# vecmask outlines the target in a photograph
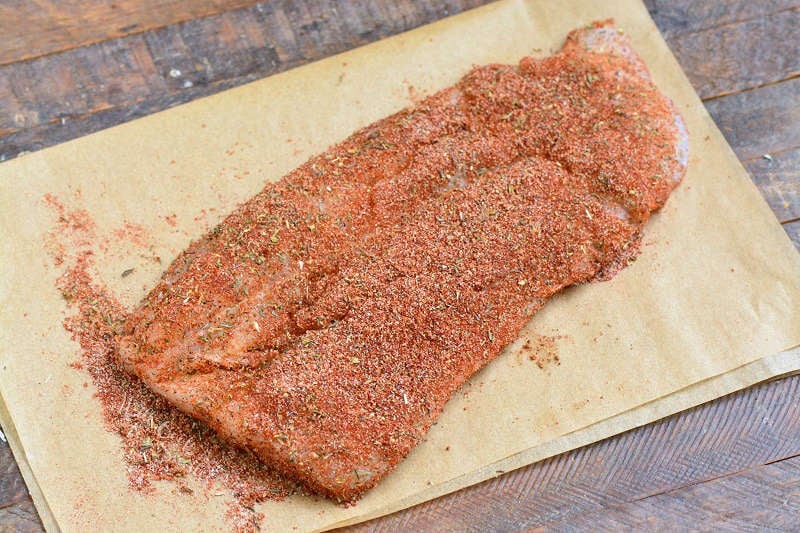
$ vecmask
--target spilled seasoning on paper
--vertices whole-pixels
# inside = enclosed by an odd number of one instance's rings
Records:
[[[126,317],[125,309],[111,292],[92,278],[93,248],[98,242],[95,223],[85,210],[69,211],[55,196],[47,195],[42,200],[56,215],[56,226],[48,236],[48,248],[54,263],[63,272],[56,284],[70,311],[62,324],[81,348],[81,358],[70,365],[89,374],[95,386],[106,426],[120,437],[122,454],[131,488],[139,492],[155,493],[154,481],[173,481],[178,492],[190,494],[199,483],[204,489],[204,497],[225,495],[224,489],[233,495],[225,517],[236,531],[257,530],[264,516],[254,510],[254,504],[268,500],[279,500],[299,491],[298,487],[270,470],[251,455],[222,441],[212,429],[182,413],[151,392],[137,379],[124,372],[115,362],[116,338],[120,333]],[[122,230],[115,230],[115,237],[138,242],[144,237],[142,227],[126,224]],[[116,234],[130,228],[132,234]]]
[[[558,346],[558,341],[567,338],[563,335],[556,335],[552,336],[535,334],[529,336],[521,347],[521,352],[528,357],[529,360],[535,362],[538,367],[542,369],[552,364],[560,365]]]

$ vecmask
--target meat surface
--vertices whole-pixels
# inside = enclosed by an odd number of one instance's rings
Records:
[[[653,211],[661,207],[686,170],[688,145],[686,129],[673,105],[655,86],[625,37],[605,21],[571,33],[559,54],[540,60],[525,57],[519,64],[478,66],[456,84],[412,107],[364,128],[266,188],[227,217],[224,222],[181,254],[130,317],[118,349],[121,364],[178,408],[212,426],[221,435],[312,490],[342,502],[354,500],[396,466],[421,439],[456,389],[503,350],[551,295],[570,285],[609,277],[634,255],[639,233]]]

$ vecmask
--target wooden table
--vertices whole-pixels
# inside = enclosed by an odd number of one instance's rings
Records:
[[[291,0],[256,3],[251,0],[137,0],[67,2],[12,0],[0,3],[0,161],[71,139],[422,25],[483,3],[479,0],[414,1],[410,0]],[[762,384],[610,439],[501,476],[465,490],[354,528],[359,530],[438,529],[511,530],[540,526],[562,529],[665,528],[800,529],[800,375]],[[700,96],[796,246],[800,245],[800,2],[789,0],[646,0],[647,7]],[[39,531],[42,527],[7,445],[0,442],[0,530]]]

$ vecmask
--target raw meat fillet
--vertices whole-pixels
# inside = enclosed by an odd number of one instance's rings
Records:
[[[451,395],[469,376],[495,358],[550,296],[568,285],[611,276],[633,255],[641,228],[683,176],[687,161],[687,133],[673,104],[658,91],[626,39],[606,21],[571,33],[561,52],[543,60],[525,58],[517,66],[491,65],[475,68],[458,83],[401,112],[368,126],[263,190],[180,255],[130,317],[118,349],[122,365],[181,410],[211,425],[225,438],[252,451],[261,460],[313,490],[340,501],[354,500],[395,467],[421,439]]]

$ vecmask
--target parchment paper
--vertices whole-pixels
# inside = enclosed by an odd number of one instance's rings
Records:
[[[515,62],[525,55],[547,55],[560,47],[568,31],[593,20],[614,17],[648,65],[659,87],[677,103],[692,135],[688,177],[647,228],[641,258],[611,281],[572,288],[551,301],[507,351],[454,396],[437,425],[401,466],[353,508],[345,509],[319,499],[297,497],[258,506],[266,514],[265,529],[323,528],[388,512],[493,476],[499,464],[505,470],[614,434],[770,377],[800,368],[798,350],[786,351],[800,344],[800,258],[702,106],[642,5],[634,1],[500,2],[366,47],[0,165],[0,391],[7,410],[0,415],[45,523],[68,530],[224,529],[225,497],[178,494],[168,483],[147,497],[129,491],[116,436],[104,431],[88,375],[67,366],[78,358],[78,349],[61,327],[65,306],[54,284],[59,272],[45,250],[55,216],[41,200],[49,192],[72,209],[86,209],[96,223],[95,275],[131,307],[141,298],[176,254],[241,202],[309,157],[358,128],[409,104],[411,99],[453,83],[475,63]],[[516,349],[526,338],[557,334],[560,363],[540,369]]]

